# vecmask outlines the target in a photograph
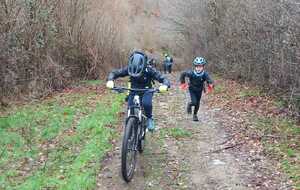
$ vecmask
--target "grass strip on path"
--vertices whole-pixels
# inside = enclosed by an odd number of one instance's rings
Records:
[[[115,130],[109,127],[118,120],[118,113],[121,109],[124,97],[121,95],[98,95],[92,91],[63,94],[37,104],[25,106],[14,110],[0,119],[0,143],[1,147],[0,156],[0,189],[93,189],[96,185],[96,172],[100,166],[100,161],[106,153],[111,147],[110,141],[114,136]]]

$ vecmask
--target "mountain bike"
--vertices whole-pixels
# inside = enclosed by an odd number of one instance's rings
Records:
[[[144,113],[144,110],[141,104],[141,94],[147,92],[154,93],[160,91],[157,89],[136,89],[120,87],[114,87],[113,90],[122,93],[127,91],[134,92],[133,105],[128,107],[124,133],[123,137],[121,153],[121,170],[123,178],[127,183],[131,181],[133,177],[137,159],[137,152],[142,153],[145,147],[146,133],[147,126],[146,125],[147,118]]]

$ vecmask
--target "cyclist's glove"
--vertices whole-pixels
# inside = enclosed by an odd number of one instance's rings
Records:
[[[106,87],[110,89],[114,88],[114,83],[111,79],[110,81],[107,81],[106,86]]]
[[[159,92],[166,92],[168,90],[168,86],[164,85],[161,85],[159,88]]]
[[[213,89],[213,84],[209,84],[208,87],[208,93],[211,93]]]
[[[186,83],[181,83],[183,84],[179,84],[181,85],[179,86],[181,90],[187,90],[188,86],[188,84]]]

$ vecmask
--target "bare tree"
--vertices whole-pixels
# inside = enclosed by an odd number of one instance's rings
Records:
[[[170,22],[177,26],[177,31],[184,35],[186,42],[185,54],[188,55],[189,63],[193,57],[197,55],[204,55],[210,62],[211,68],[227,77],[242,80],[252,81],[273,91],[284,92],[284,97],[288,98],[299,111],[300,109],[300,30],[299,24],[300,22],[299,4],[296,0],[280,1],[267,0],[258,2],[249,0],[243,1],[225,0],[221,1],[211,0],[188,0],[179,2],[170,2],[178,12],[185,12],[183,18],[176,15],[171,15],[166,18]]]
[[[111,16],[109,10],[115,6],[115,1],[104,1],[101,3],[91,0],[68,0],[64,1],[58,0],[47,1],[31,0],[0,0],[0,7],[0,79],[1,97],[16,97],[16,95],[39,97],[49,93],[50,91],[62,88],[73,80],[85,78],[98,78],[108,67],[103,65],[119,64],[123,60],[122,51],[122,43],[120,25],[120,18]]]

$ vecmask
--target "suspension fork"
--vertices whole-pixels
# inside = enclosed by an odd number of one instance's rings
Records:
[[[139,130],[141,124],[138,116],[134,115],[129,115],[126,120],[126,125],[127,123],[130,118],[134,118],[136,120],[136,124],[133,129],[134,135],[133,150],[136,151],[137,151],[139,136],[140,131]]]

